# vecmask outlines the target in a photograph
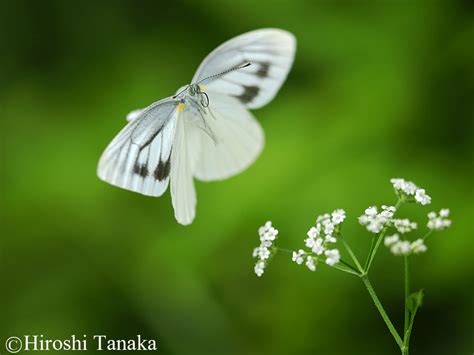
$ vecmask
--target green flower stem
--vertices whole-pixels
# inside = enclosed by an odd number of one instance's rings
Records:
[[[429,230],[422,239],[425,240],[432,234],[433,230]]]
[[[409,314],[408,299],[410,294],[409,277],[409,256],[405,255],[404,258],[404,275],[405,297],[405,305],[404,326],[404,338],[405,346],[407,346],[406,339],[407,341],[407,332],[409,324]]]
[[[387,226],[383,228],[383,229],[376,239],[375,243],[369,252],[369,255],[366,264],[365,273],[368,273],[369,270],[379,246],[385,235],[387,230],[388,230],[388,226]]]
[[[400,337],[394,326],[390,320],[382,305],[377,296],[366,274],[361,277],[375,305],[387,326],[390,332],[402,351],[402,354],[405,350],[405,346],[404,343]]]
[[[364,269],[362,267],[357,258],[348,244],[341,236],[340,240],[341,239],[345,247],[352,259],[356,265],[358,270],[360,273],[364,273]]]
[[[401,353],[404,355],[408,355],[409,344],[412,330],[415,316],[417,311],[417,309],[415,309],[415,310],[411,315],[407,331],[404,338],[405,350],[406,351]]]
[[[377,240],[377,235],[373,235],[372,238],[371,245],[369,251],[364,267],[364,271],[367,270],[368,265],[371,255],[372,252],[374,248],[376,240]]]
[[[331,266],[333,267],[344,272],[352,274],[358,276],[360,276],[360,273],[353,267],[348,263],[341,259],[340,262],[343,265],[336,265],[338,264]],[[293,253],[293,251],[288,249],[277,247],[276,250],[288,253]],[[310,255],[310,253],[306,253],[309,255]]]
[[[287,249],[278,247],[276,248],[279,252],[280,251],[292,254],[293,252],[294,251]]]
[[[348,267],[349,266],[340,265],[336,264],[331,266],[329,264],[328,266],[332,267],[344,272],[352,274],[358,276],[360,276],[360,273],[358,272],[348,264],[344,263],[345,264],[350,266]]]
[[[374,258],[382,240],[385,235],[387,230],[388,230],[389,226],[385,226],[379,235],[375,243],[375,245],[372,245],[368,255],[368,259],[367,260],[365,269],[365,273],[368,273],[369,270]],[[399,207],[403,201],[402,199],[399,199],[396,204],[395,207],[396,210],[394,214],[395,215],[398,210]]]
[[[352,266],[348,263],[341,259],[340,262],[340,263],[344,265],[336,265],[338,264],[331,266],[342,271],[353,274],[359,276],[360,276],[360,273]],[[288,253],[293,253],[293,251],[288,249],[277,247],[276,250]],[[312,253],[305,253],[309,255]]]
[[[357,274],[359,275],[359,273],[353,266],[346,262],[342,259],[340,259],[340,263],[341,263],[353,271]]]

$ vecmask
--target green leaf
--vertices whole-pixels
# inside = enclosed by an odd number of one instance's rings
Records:
[[[407,304],[408,306],[408,310],[409,310],[411,314],[415,314],[418,308],[422,306],[424,294],[423,289],[420,290],[409,295]]]

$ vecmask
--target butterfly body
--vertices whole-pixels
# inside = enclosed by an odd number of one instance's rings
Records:
[[[133,111],[127,116],[128,123],[112,141],[101,156],[98,168],[98,177],[113,185],[149,196],[161,196],[170,185],[172,201],[177,221],[182,224],[190,224],[195,217],[196,197],[193,178],[205,181],[222,180],[239,173],[250,165],[260,153],[265,142],[262,129],[248,109],[262,107],[273,98],[284,81],[293,61],[295,49],[295,38],[286,31],[275,29],[262,29],[243,34],[226,42],[208,55],[198,69],[191,83],[179,89],[175,95],[156,102],[146,108]]]

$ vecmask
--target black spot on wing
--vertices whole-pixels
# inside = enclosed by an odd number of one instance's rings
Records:
[[[261,78],[265,78],[269,76],[268,74],[269,74],[270,63],[267,62],[263,62],[259,64],[259,67],[256,73],[257,76]]]
[[[256,86],[247,86],[243,85],[244,92],[240,95],[236,96],[242,103],[248,103],[250,102],[259,94],[260,88]]]
[[[139,175],[144,178],[148,176],[148,169],[146,165],[144,164],[141,165],[137,163],[134,166],[133,171],[134,173]]]
[[[170,157],[165,164],[164,176],[165,175],[167,178],[170,174],[170,167],[171,169]]]
[[[162,181],[166,179],[169,175],[170,173],[170,169],[171,163],[170,165],[171,154],[170,154],[166,162],[162,162],[161,158],[154,172],[154,176],[156,180]]]

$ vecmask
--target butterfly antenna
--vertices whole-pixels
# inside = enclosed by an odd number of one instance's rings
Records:
[[[175,99],[182,93],[188,89],[189,85],[186,86],[179,92],[172,97],[174,99]]]
[[[246,62],[248,63],[239,66],[228,69],[220,73],[212,75],[203,79],[202,79],[195,84],[199,84],[207,80],[219,77],[233,71],[245,68],[251,65],[251,63],[250,62]]]

